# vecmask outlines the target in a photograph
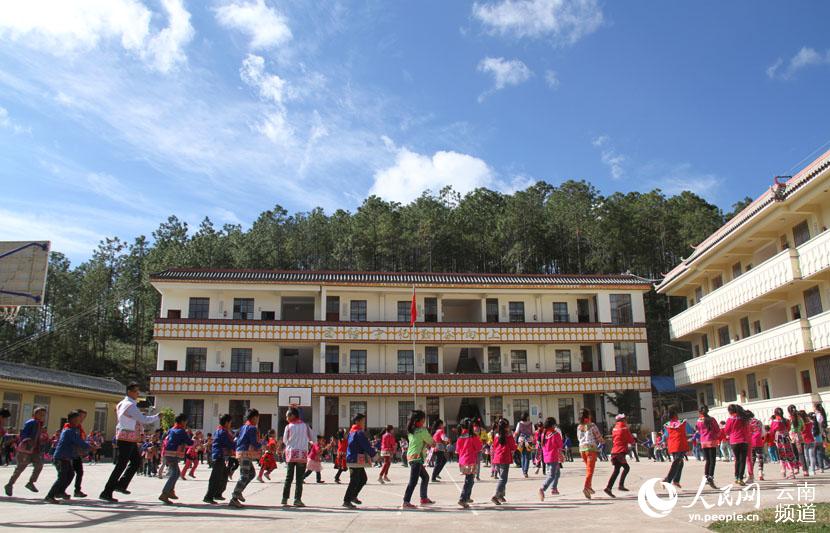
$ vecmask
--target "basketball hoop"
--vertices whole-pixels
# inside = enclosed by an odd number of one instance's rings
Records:
[[[0,321],[6,322],[10,324],[14,324],[17,318],[21,308],[21,306],[0,306]]]

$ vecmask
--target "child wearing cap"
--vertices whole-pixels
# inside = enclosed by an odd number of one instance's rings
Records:
[[[630,467],[627,463],[627,455],[630,445],[636,442],[627,425],[626,420],[626,415],[621,413],[616,416],[616,423],[612,432],[612,439],[613,445],[611,455],[611,462],[614,468],[613,472],[604,491],[610,497],[615,498],[612,489],[621,469],[622,473],[619,483],[618,490],[623,491],[628,491],[624,484]]]

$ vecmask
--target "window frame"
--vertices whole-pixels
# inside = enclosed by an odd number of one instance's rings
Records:
[[[231,372],[250,373],[252,369],[252,362],[253,352],[252,348],[242,348],[236,347],[231,349],[231,355],[230,370]],[[240,361],[242,364],[242,368],[240,371]]]
[[[619,373],[631,374],[639,372],[638,371],[636,352],[636,343],[632,342],[614,342],[613,344],[615,367],[615,371]]]
[[[439,359],[439,350],[438,346],[425,346],[424,350],[425,366],[425,374],[438,374],[440,370]],[[434,357],[434,361],[432,360]]]
[[[339,345],[331,345],[327,344],[324,356],[325,366],[324,373],[329,374],[340,374],[340,358]]]
[[[233,298],[233,320],[254,320],[255,306],[255,298]]]
[[[185,362],[185,372],[207,372],[207,347],[186,347]],[[192,362],[198,358],[198,364],[194,365]]]
[[[510,323],[521,323],[526,322],[525,317],[525,302],[521,301],[512,301],[508,303],[508,315]]]
[[[633,324],[633,300],[631,294],[627,293],[622,293],[618,294],[610,294],[609,299],[611,314],[611,323],[620,325]]]
[[[182,411],[188,418],[188,425],[194,429],[204,429],[204,418],[205,400],[196,398],[194,399],[183,399],[182,404]],[[196,409],[195,406],[200,406],[200,409]]]
[[[487,372],[493,374],[502,374],[502,361],[501,346],[488,346],[487,363]],[[494,359],[497,363],[497,365],[491,365],[494,361]]]
[[[350,300],[350,321],[355,322],[367,322],[367,306],[368,308],[367,300]]]
[[[209,313],[210,309],[210,297],[190,297],[188,304],[188,319],[209,319],[210,315]]]
[[[397,303],[397,322],[410,323],[411,319],[411,300],[400,301],[400,299]]]
[[[367,350],[363,349],[352,349],[349,353],[349,374],[367,374],[367,358],[368,360]]]
[[[528,367],[527,350],[510,350],[511,373],[528,373]]]
[[[554,354],[555,358],[555,372],[560,373],[572,373],[572,364],[571,349],[556,349]]]
[[[820,288],[817,284],[803,291],[804,305],[804,314],[805,318],[810,318],[823,312],[823,306]]]
[[[569,310],[568,307],[568,302],[552,302],[553,314],[553,323],[566,323],[570,322]]]
[[[487,298],[485,301],[485,317],[486,323],[499,323],[499,300],[496,298]]]
[[[415,359],[413,350],[409,349],[410,350],[397,350],[397,374],[413,374],[415,371]]]

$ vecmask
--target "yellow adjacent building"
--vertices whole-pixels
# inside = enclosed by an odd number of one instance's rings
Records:
[[[828,151],[793,177],[776,177],[773,186],[732,219],[696,247],[691,255],[669,273],[658,287],[658,292],[677,298],[686,308],[670,319],[670,330],[673,340],[689,342],[692,358],[673,368],[677,387],[692,386],[696,388],[698,401],[714,407],[710,412],[719,419],[726,418],[726,405],[737,402],[752,410],[759,419],[767,420],[775,407],[793,404],[810,412],[815,401],[830,403],[830,231],[830,155]]]
[[[50,434],[62,427],[69,412],[75,409],[84,409],[88,414],[85,426],[86,432],[101,431],[107,441],[114,435],[115,417],[115,406],[125,395],[125,385],[113,379],[97,377],[46,368],[0,361],[0,395],[2,406],[10,411],[12,415],[7,422],[7,430],[11,433],[16,433],[30,416],[35,407],[43,407],[47,408],[46,428]]]

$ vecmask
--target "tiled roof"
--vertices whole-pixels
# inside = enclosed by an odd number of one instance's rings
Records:
[[[649,288],[649,281],[630,275],[502,274],[474,273],[351,272],[343,271],[288,271],[266,270],[176,269],[170,269],[150,276],[151,281],[195,281],[220,282],[297,283],[335,284],[420,285],[450,285],[553,286],[628,286]]]
[[[0,378],[18,381],[22,381],[74,388],[110,394],[123,395],[126,389],[125,385],[112,378],[99,377],[47,368],[0,361]]]
[[[658,285],[657,290],[662,290],[666,285],[685,272],[692,263],[714,248],[727,237],[768,207],[776,203],[776,196],[781,200],[786,200],[796,193],[806,184],[830,166],[830,151],[823,154],[792,177],[787,180],[782,189],[777,194],[775,185],[768,189],[743,210],[696,246],[691,254],[666,274],[662,282]]]

